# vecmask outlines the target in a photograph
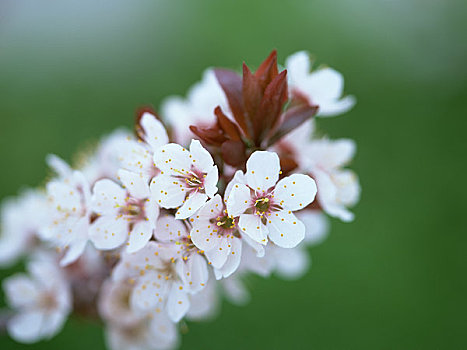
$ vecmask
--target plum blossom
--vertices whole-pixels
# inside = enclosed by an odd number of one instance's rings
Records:
[[[215,195],[217,191],[218,173],[218,168],[214,164],[211,154],[204,148],[198,140],[191,140],[190,151],[177,144],[172,143],[161,147],[154,153],[154,162],[161,171],[160,175],[151,182],[151,189],[159,205],[164,208],[178,208],[176,215],[176,219],[185,219],[191,216],[206,203],[207,200]]]
[[[190,285],[186,283],[181,259],[175,262],[174,257],[177,253],[178,246],[153,242],[149,242],[144,248],[137,252],[132,254],[124,253],[120,261],[114,269],[112,277],[115,282],[127,281],[133,286],[130,296],[130,304],[133,311],[140,314],[144,314],[155,309],[156,313],[167,312],[168,316],[173,322],[177,322],[188,312],[190,304],[189,295]]]
[[[57,172],[58,177],[49,182],[46,187],[47,191],[47,199],[50,210],[50,221],[40,232],[41,237],[55,245],[58,250],[64,250],[65,252],[60,264],[64,266],[74,262],[83,252],[89,239],[89,227],[91,214],[90,205],[91,193],[89,184],[82,172],[72,169],[62,160],[54,156],[49,156],[48,161],[51,166]]]
[[[305,228],[302,222],[296,218],[293,212],[304,208],[314,200],[316,193],[316,184],[310,177],[302,174],[294,174],[279,181],[280,169],[279,158],[276,153],[264,151],[255,151],[247,161],[244,183],[235,184],[227,201],[227,211],[235,217],[240,216],[238,225],[241,231],[257,242],[266,245],[268,241],[268,237],[277,245],[284,248],[292,248],[299,244],[305,237]]]
[[[215,197],[207,202],[190,221],[192,221],[191,239],[196,246],[202,250],[212,265],[217,279],[230,276],[236,270],[240,263],[242,246],[241,237],[238,231],[237,226],[238,218],[235,218],[229,214],[220,195],[216,195]]]
[[[191,293],[196,293],[204,288],[208,280],[209,275],[206,261],[202,255],[204,252],[196,247],[192,241],[189,229],[183,220],[177,220],[173,215],[164,215],[158,221],[158,227],[153,236],[160,242],[173,246],[175,254],[170,259],[177,264],[177,269],[184,285],[186,285]]]
[[[138,140],[128,136],[125,141],[118,144],[118,151],[120,168],[136,173],[149,184],[152,179],[161,172],[154,164],[153,155],[158,148],[168,143],[168,135],[162,123],[151,113],[146,112],[141,115],[138,127]]]
[[[29,189],[25,191],[17,198],[9,198],[2,203],[0,217],[1,226],[0,237],[0,266],[9,266],[16,262],[19,258],[29,252],[37,245],[39,232],[43,226],[47,224],[48,216],[48,211],[46,195],[42,191]]]
[[[312,64],[308,53],[304,51],[300,51],[288,57],[285,66],[288,72],[289,85],[290,95],[300,99],[304,99],[311,105],[319,105],[319,110],[317,116],[328,117],[345,113],[355,105],[355,98],[352,96],[346,96],[342,98],[344,82],[343,76],[338,72],[331,68],[322,68],[310,72]]]
[[[156,221],[159,215],[159,208],[151,193],[149,185],[145,179],[139,174],[133,173],[129,171],[121,169],[119,172],[119,178],[123,185],[123,187],[109,179],[100,180],[94,185],[92,200],[92,210],[99,215],[90,228],[90,238],[98,250],[105,250],[114,249],[127,242],[127,252],[134,252],[142,248],[150,239],[156,226]]]
[[[7,325],[7,329],[10,335],[16,340],[23,343],[32,343],[44,339],[49,339],[58,333],[65,322],[67,317],[71,310],[71,295],[69,287],[63,275],[56,262],[49,256],[37,256],[28,263],[29,276],[24,274],[18,274],[8,278],[3,282],[3,286],[7,299],[9,305],[16,310],[16,314],[10,319]]]
[[[214,110],[219,105],[228,116],[230,113],[226,97],[212,69],[207,69],[203,74],[202,80],[194,85],[188,92],[186,99],[176,96],[170,97],[163,101],[161,108],[162,114],[175,133],[175,140],[182,145],[188,145],[190,141],[194,136],[187,125],[194,124],[202,127],[207,126],[215,121]]]

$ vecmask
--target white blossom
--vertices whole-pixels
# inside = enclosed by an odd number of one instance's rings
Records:
[[[192,140],[189,151],[177,144],[172,143],[159,148],[154,155],[154,161],[157,167],[161,170],[161,174],[151,182],[151,188],[158,203],[162,208],[178,208],[176,215],[176,219],[185,219],[191,216],[200,208],[205,204],[208,199],[213,197],[217,193],[218,171],[217,166],[215,166],[211,155],[201,144],[198,140]]]
[[[43,226],[47,224],[49,215],[45,193],[38,190],[26,190],[16,198],[8,198],[2,203],[0,217],[1,226],[0,237],[0,266],[8,266],[13,264],[21,257],[32,250],[38,243],[38,235]]]
[[[230,276],[236,270],[240,263],[242,246],[241,237],[238,232],[237,225],[238,220],[229,214],[220,195],[216,195],[215,197],[207,202],[190,221],[192,221],[191,239],[196,246],[202,250],[212,265],[217,279]]]
[[[93,211],[98,214],[98,217],[93,223],[90,228],[90,239],[98,249],[105,250],[114,249],[127,242],[127,252],[134,252],[142,248],[150,239],[156,226],[156,221],[159,215],[159,208],[151,193],[148,182],[141,175],[122,169],[118,173],[123,187],[109,179],[104,179],[97,182],[93,188],[92,205]]]
[[[311,105],[320,105],[317,116],[326,117],[333,116],[345,113],[355,105],[355,98],[352,96],[346,96],[342,98],[344,83],[343,75],[331,68],[322,68],[310,72],[312,63],[307,52],[301,51],[288,57],[285,64],[287,71],[289,85],[290,95],[304,99]]]
[[[314,200],[316,193],[316,186],[314,181],[308,176],[300,174],[294,174],[279,181],[280,169],[279,158],[276,153],[264,151],[255,151],[247,161],[244,183],[235,184],[227,201],[227,211],[235,217],[239,216],[239,228],[254,241],[266,245],[269,237],[276,245],[286,248],[296,247],[304,238],[305,234],[305,228],[302,222],[296,218],[293,212],[304,208]]]
[[[40,256],[31,261],[28,265],[29,276],[24,274],[18,274],[8,278],[3,283],[4,289],[9,305],[16,310],[16,314],[10,319],[7,325],[7,329],[9,333],[15,340],[25,343],[32,343],[44,339],[48,339],[52,337],[60,331],[71,309],[71,296],[69,287],[61,271],[58,267],[56,262],[49,256],[46,257]]]
[[[121,168],[138,174],[149,184],[152,179],[161,172],[154,164],[153,155],[158,148],[168,143],[168,135],[163,125],[155,116],[146,111],[141,117],[139,125],[140,125],[139,135],[140,139],[129,137],[118,145],[119,164]]]
[[[43,239],[50,241],[58,249],[65,252],[61,261],[61,265],[64,266],[74,262],[83,253],[89,238],[89,228],[91,212],[90,207],[90,203],[91,193],[89,184],[82,172],[70,168],[67,164],[57,157],[51,155],[48,160],[50,164],[59,176],[47,183],[47,198],[50,211],[50,219],[48,225],[41,230],[40,235]]]

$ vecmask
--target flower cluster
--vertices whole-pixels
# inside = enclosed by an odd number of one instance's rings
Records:
[[[348,209],[358,201],[360,188],[356,175],[345,167],[354,156],[355,146],[351,140],[333,140],[317,136],[315,117],[333,116],[346,112],[354,105],[354,97],[343,96],[343,77],[331,68],[312,69],[309,56],[303,51],[288,57],[283,70],[278,67],[276,53],[272,52],[254,73],[244,64],[242,75],[227,69],[207,69],[201,81],[191,89],[186,98],[172,97],[163,102],[161,118],[149,107],[138,110],[134,132],[119,130],[103,139],[93,154],[88,155],[85,162],[73,167],[56,156],[50,156],[46,159],[54,174],[43,189],[29,190],[16,198],[4,200],[1,212],[0,265],[7,267],[28,255],[27,274],[14,275],[2,282],[10,309],[7,325],[8,333],[17,341],[29,343],[52,337],[59,332],[70,313],[102,319],[105,325],[108,345],[110,349],[174,349],[179,341],[179,324],[185,320],[198,320],[215,315],[222,294],[234,302],[243,303],[249,297],[241,278],[252,273],[267,276],[273,273],[288,279],[300,277],[310,264],[306,248],[321,241],[328,231],[325,214],[350,222],[354,215]]]

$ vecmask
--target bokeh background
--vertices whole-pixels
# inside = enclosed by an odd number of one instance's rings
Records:
[[[356,95],[359,104],[345,116],[320,121],[332,138],[351,137],[358,143],[358,154],[352,166],[360,176],[363,192],[354,223],[346,224],[333,220],[331,234],[325,243],[310,250],[314,267],[299,281],[287,282],[276,279],[249,279],[253,299],[246,308],[224,303],[220,318],[204,323],[190,323],[181,349],[467,349],[466,209],[467,43],[466,1],[437,0],[333,0],[298,1],[248,0],[225,1],[83,0],[0,0],[0,198],[15,194],[25,186],[42,184],[47,173],[44,156],[52,151],[69,160],[79,147],[120,126],[130,127],[136,107],[149,104],[157,106],[166,95],[183,94],[208,66],[240,67],[243,60],[254,68],[276,47],[280,61],[297,50],[305,49],[315,54],[318,63],[326,63],[344,73],[347,92]],[[0,349],[104,349],[103,331],[98,325],[71,318],[62,333],[52,340],[26,347],[0,335]],[[1,271],[1,279],[13,271]]]

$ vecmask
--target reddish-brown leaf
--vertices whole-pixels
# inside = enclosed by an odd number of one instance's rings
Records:
[[[237,141],[241,141],[241,133],[237,125],[228,118],[223,112],[219,106],[217,106],[214,112],[217,117],[218,124],[227,136],[232,140]]]
[[[277,60],[277,51],[273,50],[269,56],[265,59],[255,73],[255,76],[258,80],[264,92],[267,85],[278,75]]]
[[[301,125],[310,118],[314,116],[317,112],[319,107],[317,106],[301,105],[299,106],[293,107],[286,111],[281,120],[280,125],[277,129],[274,134],[270,139],[268,145],[272,145],[279,140],[288,133],[292,131]]]
[[[254,121],[255,141],[258,146],[264,137],[268,134],[270,130],[274,128],[281,114],[283,105],[287,100],[287,71],[283,70],[267,87]]]
[[[222,88],[225,93],[231,110],[233,114],[235,119],[240,127],[245,133],[247,135],[249,135],[249,132],[245,118],[244,111],[243,99],[242,90],[242,78],[236,73],[230,70],[222,69],[215,69],[214,71],[217,79]]]
[[[264,90],[256,76],[252,74],[248,67],[243,63],[243,98],[246,115],[247,122],[250,128],[250,130],[254,119],[261,102],[264,92]]]
[[[236,141],[228,140],[222,144],[221,149],[223,159],[227,164],[235,167],[239,167],[245,163],[247,158],[245,152],[246,149],[244,143],[240,141]]]
[[[203,141],[207,144],[210,145],[217,146],[221,146],[223,142],[225,142],[227,139],[223,134],[221,130],[218,127],[202,128],[192,125],[188,128]]]

